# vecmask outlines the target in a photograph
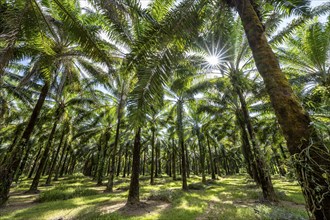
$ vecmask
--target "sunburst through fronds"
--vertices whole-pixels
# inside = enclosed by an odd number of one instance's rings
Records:
[[[218,69],[227,61],[228,57],[227,53],[228,51],[226,44],[221,44],[219,39],[216,43],[213,38],[212,38],[211,42],[204,41],[203,44],[204,44],[201,48],[203,52],[202,55],[204,62],[201,64],[203,65],[205,69]]]

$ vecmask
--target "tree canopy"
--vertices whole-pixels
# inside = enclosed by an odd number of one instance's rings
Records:
[[[330,2],[314,7],[310,7],[310,1],[298,0],[214,0],[151,0],[145,8],[139,0],[86,0],[84,6],[80,0],[24,0],[9,1],[0,1],[0,205],[5,207],[10,195],[10,187],[27,178],[34,178],[27,193],[36,193],[46,175],[46,186],[64,176],[79,173],[92,178],[99,186],[106,183],[106,192],[113,193],[116,179],[130,175],[130,182],[127,207],[140,207],[140,176],[150,175],[150,184],[155,185],[155,179],[165,175],[182,182],[182,191],[188,191],[190,186],[188,182],[192,175],[200,175],[202,184],[207,184],[209,176],[213,181],[222,176],[246,173],[261,190],[263,200],[277,204],[281,198],[273,187],[272,176],[276,174],[298,181],[305,197],[308,214],[314,219],[330,219],[330,148]],[[294,19],[283,28],[281,24],[293,15]]]

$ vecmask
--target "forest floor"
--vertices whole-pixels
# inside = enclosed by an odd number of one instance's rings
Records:
[[[205,185],[200,184],[201,178],[194,176],[188,179],[192,189],[187,192],[181,191],[181,181],[174,181],[169,177],[155,178],[155,185],[149,185],[149,177],[142,177],[140,181],[140,199],[145,203],[140,209],[128,209],[124,207],[128,193],[129,178],[121,178],[116,180],[113,194],[104,192],[106,186],[96,186],[95,181],[80,174],[71,176],[63,178],[58,181],[54,182],[52,186],[39,186],[41,193],[37,195],[28,195],[23,193],[29,188],[31,180],[24,179],[16,186],[12,188],[8,206],[0,211],[0,220],[26,219],[39,220],[45,219],[50,220],[64,220],[69,219],[90,220],[97,219],[102,220],[125,219],[136,220],[141,219],[188,220],[195,219],[199,220],[208,219],[238,220],[261,219],[308,219],[304,206],[305,202],[298,183],[275,176],[273,182],[280,200],[279,204],[267,204],[261,201],[261,190],[245,175],[240,175],[221,177],[215,181],[210,181]],[[41,183],[46,182],[42,178]]]

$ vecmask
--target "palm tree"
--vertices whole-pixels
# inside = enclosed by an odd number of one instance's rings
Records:
[[[55,133],[58,125],[61,120],[68,110],[67,108],[71,108],[70,107],[78,104],[79,105],[87,106],[94,103],[95,102],[91,99],[87,98],[82,98],[80,93],[78,97],[73,96],[69,94],[65,94],[66,91],[63,91],[63,89],[60,89],[59,93],[60,91],[59,97],[57,97],[56,102],[56,107],[54,113],[54,120],[52,128],[43,153],[41,159],[40,163],[35,176],[29,190],[28,189],[28,193],[35,193],[39,191],[37,189],[41,175],[50,152],[52,148],[52,144]],[[72,92],[72,88],[69,88],[69,91]],[[67,84],[68,85],[64,85],[64,89],[66,89],[65,86],[69,85]],[[50,171],[50,177],[51,175],[51,171]],[[51,177],[47,179],[51,180],[50,179]]]
[[[160,112],[154,109],[153,109],[152,113],[147,116],[149,120],[148,121],[150,122],[151,132],[151,159],[150,178],[150,184],[153,185],[154,183],[154,177],[157,177],[158,173],[157,166],[158,166],[157,161],[158,163],[158,157],[156,156],[156,161],[155,158],[155,150],[157,156],[157,149],[159,149],[159,147],[156,147],[156,144],[160,144],[161,143],[157,143],[158,135],[159,137],[160,126],[163,119],[164,112]],[[155,169],[156,166],[156,171]]]
[[[115,168],[115,161],[117,153],[118,143],[119,145],[120,128],[125,106],[128,93],[130,89],[132,79],[123,77],[121,79],[117,80],[116,80],[118,88],[117,92],[115,92],[117,104],[117,111],[116,109],[117,120],[115,136],[114,146],[112,150],[111,161],[110,169],[109,178],[106,190],[112,192],[113,190],[113,183],[116,169]]]
[[[329,53],[330,49],[330,43],[328,36],[330,33],[330,20],[323,24],[315,20],[314,20],[307,23],[294,32],[295,37],[288,38],[285,42],[286,48],[277,48],[278,54],[284,65],[283,70],[291,76],[290,79],[295,86],[299,86],[302,91],[301,97],[304,99],[305,105],[307,108],[309,107],[305,100],[313,100],[313,94],[316,100],[319,98],[318,91],[324,91],[323,97],[320,99],[325,101],[330,95],[325,92],[330,85],[330,57]],[[313,110],[316,110],[316,105]]]
[[[181,17],[176,15],[176,12],[182,13],[186,17],[190,16],[190,19],[196,21],[197,8],[191,7],[188,11],[180,12],[180,8],[189,8],[190,2],[183,3],[175,10],[169,10],[171,5],[175,3],[171,1],[166,4],[160,4],[160,1],[155,1],[150,7],[150,11],[145,11],[141,9],[139,4],[135,2],[122,2],[124,1],[112,2],[94,1],[98,7],[103,9],[108,20],[109,26],[113,27],[111,34],[116,35],[119,42],[127,47],[129,52],[121,68],[124,74],[134,74],[134,81],[137,83],[131,87],[135,89],[129,94],[128,105],[130,114],[128,118],[134,123],[135,137],[133,152],[133,166],[130,189],[127,205],[133,205],[139,203],[139,182],[138,178],[139,174],[139,157],[140,149],[141,129],[146,117],[146,113],[151,109],[147,100],[157,96],[156,102],[160,103],[164,91],[159,89],[163,87],[162,81],[154,80],[154,76],[159,76],[160,73],[166,73],[169,77],[170,71],[169,67],[165,72],[163,63],[172,63],[176,58],[171,56],[181,49],[180,45],[172,44],[172,39],[168,38],[168,33],[178,33],[177,30],[182,29],[181,25],[174,29],[168,24],[177,24]],[[188,30],[194,24],[182,23],[184,29]],[[156,92],[157,88],[159,92],[155,95],[151,95],[151,91]],[[183,32],[182,40],[187,33]],[[152,35],[154,39],[150,38]]]
[[[9,188],[11,184],[14,174],[19,166],[21,153],[25,148],[29,140],[45,99],[53,81],[52,77],[56,70],[60,65],[61,59],[67,56],[73,56],[82,54],[80,53],[71,53],[63,48],[70,45],[67,36],[63,38],[63,33],[61,29],[65,26],[66,30],[75,29],[75,32],[70,36],[83,45],[82,49],[91,56],[104,58],[107,62],[109,59],[104,54],[95,38],[95,33],[94,35],[86,28],[81,28],[81,24],[71,10],[77,6],[74,4],[63,3],[68,7],[65,8],[61,2],[57,1],[52,9],[53,15],[57,18],[58,9],[62,10],[63,14],[63,26],[59,25],[54,18],[45,13],[44,9],[50,5],[46,2],[41,2],[42,6],[35,2],[25,1],[25,5],[22,1],[17,1],[11,6],[14,10],[9,10],[7,16],[13,21],[20,20],[13,26],[14,30],[8,28],[4,31],[14,31],[14,38],[7,39],[8,43],[7,48],[1,52],[1,80],[3,70],[10,60],[19,59],[25,56],[29,56],[32,58],[31,62],[33,65],[30,71],[25,76],[24,82],[29,81],[31,77],[37,73],[42,73],[44,84],[38,100],[33,112],[20,140],[13,149],[10,154],[1,166],[0,172],[3,177],[0,183],[0,206],[4,205],[8,199]],[[22,33],[28,34],[25,47],[15,49],[16,58],[12,56],[16,44],[18,44],[17,36]],[[34,14],[36,18],[40,18],[40,22],[30,22],[31,14]],[[31,28],[27,23],[34,24],[38,29]],[[35,34],[31,38],[31,32]]]
[[[286,139],[290,154],[300,158],[296,162],[296,167],[300,184],[301,184],[307,203],[309,210],[315,218],[319,219],[326,218],[330,218],[330,210],[326,208],[330,205],[330,196],[328,193],[329,184],[322,176],[323,173],[330,173],[330,167],[329,160],[319,155],[328,155],[326,146],[320,140],[309,116],[294,93],[287,79],[281,69],[279,63],[266,38],[264,29],[255,3],[249,0],[236,0],[234,1],[227,1],[228,6],[236,8],[242,22],[257,68],[263,79],[273,107]],[[296,9],[298,13],[306,9],[307,5],[307,1],[299,1],[291,3],[291,10]],[[273,3],[284,4],[280,0]],[[307,161],[303,163],[300,161]]]
[[[198,108],[197,103],[189,103],[188,117],[189,117],[188,121],[189,125],[191,123],[192,130],[193,132],[192,133],[196,135],[199,149],[200,158],[200,165],[202,177],[202,182],[206,184],[205,167],[205,155],[206,157],[205,150],[205,141],[204,132],[203,132],[205,124],[208,122],[205,114],[202,114],[198,112]]]

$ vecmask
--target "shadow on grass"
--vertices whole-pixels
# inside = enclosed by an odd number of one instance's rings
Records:
[[[187,192],[181,191],[181,182],[172,182],[170,177],[156,179],[156,185],[150,185],[148,177],[141,178],[141,187],[140,194],[141,199],[145,199],[152,198],[158,201],[147,201],[153,204],[144,209],[133,212],[124,212],[120,208],[125,204],[127,196],[127,191],[121,191],[114,193],[97,193],[97,195],[82,195],[82,197],[67,200],[39,203],[37,205],[10,213],[6,211],[0,219],[52,219],[56,218],[85,219],[135,219],[184,219],[240,219],[244,220],[253,219],[285,219],[284,217],[288,216],[292,219],[304,219],[307,217],[306,212],[301,206],[294,206],[290,201],[299,201],[303,198],[299,190],[295,184],[288,183],[283,180],[275,180],[275,187],[284,192],[282,199],[289,202],[275,206],[268,206],[258,202],[262,191],[256,187],[245,175],[222,177],[220,180],[208,182],[203,190],[191,190]],[[80,187],[84,189],[95,189],[95,183],[89,177],[73,177],[64,179],[58,184],[57,189],[64,190],[68,188],[75,188]],[[116,188],[127,187],[129,183],[129,178],[116,180]],[[194,183],[200,183],[200,177],[194,177],[189,180],[189,184]],[[56,187],[45,189],[52,192]],[[286,185],[291,186],[286,190]]]

